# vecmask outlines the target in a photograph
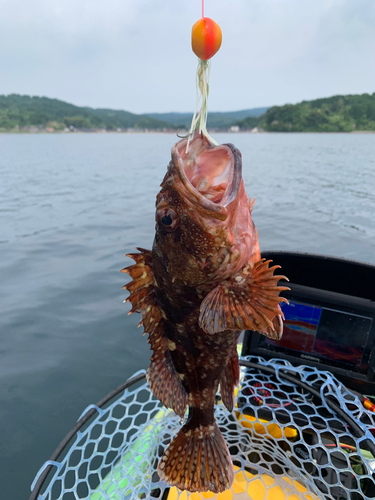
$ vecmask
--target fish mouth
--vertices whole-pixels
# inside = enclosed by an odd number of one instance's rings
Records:
[[[228,207],[237,197],[242,178],[242,164],[241,153],[231,144],[216,146],[210,143],[204,135],[196,132],[187,149],[187,139],[179,141],[172,149],[172,161],[184,186],[192,196],[194,202],[209,212],[217,219],[226,220],[228,213]]]

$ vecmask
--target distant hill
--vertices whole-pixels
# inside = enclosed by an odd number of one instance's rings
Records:
[[[341,132],[364,131],[375,131],[375,93],[371,94],[351,95],[340,95],[308,101],[304,101],[295,105],[287,104],[283,106],[275,106],[268,109],[264,115],[260,118],[258,126],[268,131],[283,132]]]
[[[263,107],[261,108],[254,108],[245,110],[230,112],[213,112],[209,110],[207,126],[210,128],[227,129],[234,125],[239,121],[249,117],[259,117],[269,109],[268,107]],[[179,128],[185,127],[186,129],[190,128],[193,113],[179,113],[175,112],[173,113],[148,113],[147,116],[157,119],[166,121]]]
[[[96,109],[88,107],[79,107],[60,100],[43,97],[12,94],[6,96],[0,94],[0,130],[41,130],[46,129],[59,131],[68,128],[75,130],[87,130],[104,129],[108,130],[141,129],[159,130],[185,128],[189,129],[193,113],[166,113],[134,114],[123,110],[101,109]],[[238,120],[248,117],[258,117],[269,108],[255,108],[251,109],[233,112],[213,112],[208,115],[208,127],[225,130],[236,124]]]
[[[126,111],[105,109],[94,109],[87,107],[79,107],[59,100],[42,97],[12,94],[7,96],[0,95],[0,130],[25,129],[32,127],[51,128],[59,131],[69,127],[86,130],[102,128],[109,130],[136,128],[156,130],[173,128],[170,123],[143,115],[137,115]]]
[[[0,131],[26,131],[41,130],[58,131],[66,129],[73,130],[96,130],[100,129],[113,130],[169,130],[181,128],[189,129],[193,113],[164,113],[134,114],[123,110],[97,109],[76,106],[57,99],[42,97],[12,94],[7,96],[0,94]],[[336,96],[280,106],[257,108],[231,112],[208,112],[208,129],[226,130],[236,125],[240,130],[249,130],[255,127],[273,132],[334,132],[375,131],[375,93],[371,94]]]
[[[263,115],[260,117],[250,116],[246,118],[235,123],[235,126],[238,126],[241,131],[251,130],[252,129],[259,126],[260,120],[261,120]]]

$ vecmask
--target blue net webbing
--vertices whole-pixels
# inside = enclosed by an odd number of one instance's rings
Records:
[[[277,359],[268,361],[252,356],[250,360],[276,369],[276,375],[267,374],[257,369],[241,368],[241,382],[237,392],[237,405],[230,414],[218,398],[215,410],[216,419],[230,450],[235,468],[235,481],[230,491],[216,497],[224,499],[237,498],[259,500],[311,500],[315,499],[356,500],[375,498],[375,481],[373,476],[375,461],[368,442],[375,443],[371,430],[375,428],[375,414],[366,410],[360,401],[328,372],[305,366],[294,367],[285,361]],[[154,397],[145,381],[125,390],[106,408],[97,410],[94,418],[78,433],[65,455],[57,462],[52,462],[53,468],[37,500],[122,500],[146,498],[185,500],[187,495],[161,481],[157,474],[157,463],[165,448],[181,426],[180,418],[165,408]],[[327,406],[327,396],[336,402],[363,429],[363,437],[355,437],[348,426]],[[318,398],[295,384],[285,381],[279,371],[282,367],[313,387],[319,387],[323,398]],[[214,497],[208,493],[193,497]]]

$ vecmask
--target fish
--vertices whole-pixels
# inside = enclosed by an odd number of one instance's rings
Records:
[[[278,294],[288,287],[278,285],[278,280],[287,278],[273,273],[279,267],[261,258],[257,231],[251,215],[254,202],[246,196],[242,174],[242,159],[240,151],[232,144],[214,145],[201,133],[196,132],[188,144],[186,137],[172,147],[170,163],[156,198],[156,227],[152,250],[137,248],[138,252],[126,255],[136,263],[123,269],[133,279],[123,287],[131,293],[127,299],[132,305],[131,313],[138,312],[152,350],[151,363],[147,370],[147,380],[153,393],[165,407],[170,408],[183,419],[188,407],[188,417],[160,459],[158,467],[159,477],[173,486],[192,492],[210,491],[217,493],[224,491],[232,485],[234,478],[233,466],[229,451],[214,416],[215,397],[219,386],[223,404],[231,412],[235,404],[234,389],[239,383],[239,365],[237,345],[241,331],[248,329],[257,331],[276,341],[282,337],[284,317],[279,304],[287,300]]]

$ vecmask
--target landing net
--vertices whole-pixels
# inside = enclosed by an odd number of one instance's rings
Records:
[[[237,394],[237,405],[232,413],[228,413],[218,396],[215,411],[216,419],[230,450],[235,468],[235,481],[231,489],[218,495],[210,493],[188,494],[171,487],[159,479],[156,468],[163,451],[181,426],[180,418],[170,410],[166,410],[153,396],[145,380],[123,391],[116,400],[104,409],[98,408],[96,415],[76,436],[68,451],[59,461],[45,463],[53,466],[52,472],[36,498],[40,500],[122,500],[155,498],[162,500],[197,500],[201,498],[271,500],[315,500],[319,499],[356,500],[375,498],[375,483],[373,472],[375,465],[373,436],[370,430],[375,428],[374,414],[364,409],[360,401],[329,373],[307,366],[294,367],[284,360],[265,361],[260,357],[241,358],[275,369],[275,374],[267,374],[258,369],[241,368],[241,384]],[[328,397],[342,408],[361,429],[363,436],[355,437],[348,425],[333,412],[327,404]],[[299,386],[283,379],[282,372],[293,374],[312,387],[319,387],[322,397],[318,398]]]

